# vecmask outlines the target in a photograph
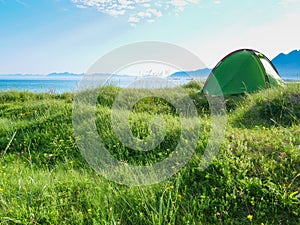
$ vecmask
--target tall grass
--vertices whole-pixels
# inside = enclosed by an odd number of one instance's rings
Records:
[[[82,157],[76,144],[72,126],[72,106],[73,94],[54,95],[12,91],[0,93],[0,224],[150,224],[300,224],[300,105],[299,101],[300,85],[290,84],[283,88],[271,89],[258,93],[239,97],[227,98],[229,120],[224,141],[218,156],[204,172],[199,165],[202,154],[209,138],[210,124],[208,103],[205,97],[199,94],[199,88],[195,83],[184,87],[196,105],[199,114],[201,133],[195,155],[181,171],[167,181],[151,186],[132,187],[114,183],[104,178],[91,169]],[[130,115],[130,126],[133,134],[141,139],[150,135],[149,122],[156,115],[162,116],[166,122],[166,135],[164,141],[152,152],[133,151],[121,144],[114,134],[110,123],[112,103],[121,89],[107,86],[99,96],[96,113],[98,132],[110,152],[118,159],[134,164],[143,165],[160,161],[169,155],[176,145],[181,130],[177,112],[172,105],[160,98],[146,98],[136,104]]]

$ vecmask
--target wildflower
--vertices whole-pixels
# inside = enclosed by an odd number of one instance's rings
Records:
[[[168,187],[168,189],[172,189],[176,188],[172,185]]]
[[[92,214],[92,209],[88,209],[87,212],[88,210],[88,214]]]
[[[17,115],[19,116],[17,117],[22,117],[26,114],[21,113]]]
[[[246,217],[251,221],[252,221],[253,217],[254,216],[250,214]]]

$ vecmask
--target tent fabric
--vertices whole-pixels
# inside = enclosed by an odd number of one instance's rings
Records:
[[[229,54],[216,65],[209,76],[202,90],[206,94],[219,96],[222,95],[238,94],[254,92],[263,89],[267,88],[271,86],[278,86],[283,83],[276,69],[268,58],[261,53],[254,50],[246,49],[241,49]]]

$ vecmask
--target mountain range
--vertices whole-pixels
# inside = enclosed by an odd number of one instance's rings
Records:
[[[285,80],[300,80],[300,50],[294,50],[287,54],[281,53],[271,60],[281,76]],[[0,74],[0,79],[14,79],[18,80],[27,79],[54,79],[75,80],[79,79],[85,75],[83,74],[77,74],[66,72],[61,73],[52,73],[47,75],[27,74]],[[176,72],[170,75],[169,78],[172,79],[192,78],[193,77],[202,80],[206,79],[212,70],[213,69],[207,68],[203,68],[198,70],[192,71],[184,71]]]
[[[300,50],[295,50],[287,54],[281,53],[272,60],[272,62],[278,71],[282,78],[287,79],[295,79],[299,80],[300,76]]]

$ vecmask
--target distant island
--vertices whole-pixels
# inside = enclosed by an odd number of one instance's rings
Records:
[[[194,78],[199,79],[206,79],[211,72],[211,69],[207,68],[202,68],[204,69],[201,69],[193,71],[184,71],[176,72],[170,75],[169,78],[173,78],[174,79],[178,78],[178,79],[186,77]]]
[[[54,72],[56,73],[51,73],[45,76],[50,77],[81,77],[85,75],[83,73],[79,74],[71,73],[67,72],[59,73]]]
[[[51,73],[46,75],[44,74],[0,74],[0,79],[11,80],[79,80],[84,76],[83,72],[82,74],[71,73],[67,72],[62,72],[64,73]]]

